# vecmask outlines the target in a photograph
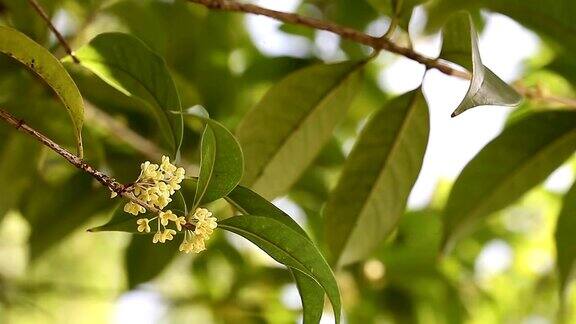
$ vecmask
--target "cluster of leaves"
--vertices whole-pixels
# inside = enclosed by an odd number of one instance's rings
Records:
[[[243,32],[240,16],[210,13],[181,1],[117,1],[110,4],[91,0],[78,7],[71,1],[45,1],[46,9],[67,8],[99,34],[91,39],[75,38],[77,65],[69,55],[58,61],[45,46],[47,32],[32,15],[20,1],[1,1],[8,11],[0,29],[0,52],[4,53],[0,85],[9,95],[0,95],[0,104],[65,146],[75,146],[79,155],[123,181],[132,181],[142,156],[94,121],[84,121],[84,100],[115,116],[168,152],[173,158],[199,162],[198,178],[188,179],[173,208],[185,212],[209,204],[217,210],[220,228],[246,238],[288,269],[301,295],[305,323],[317,323],[322,316],[326,294],[339,323],[342,304],[338,286],[332,271],[347,267],[367,301],[349,312],[350,320],[370,320],[383,301],[398,321],[412,320],[411,310],[394,307],[417,304],[411,297],[433,304],[446,299],[445,318],[464,318],[466,311],[460,299],[450,300],[450,295],[461,293],[439,268],[437,257],[482,226],[482,220],[515,202],[568,160],[576,149],[576,112],[524,105],[501,134],[482,149],[457,178],[443,206],[406,214],[406,203],[422,166],[430,129],[428,105],[420,88],[383,102],[387,95],[376,86],[375,65],[358,44],[342,42],[341,48],[350,60],[334,64],[320,63],[313,58],[263,57]],[[37,259],[94,215],[112,213],[112,219],[91,231],[123,231],[136,234],[135,219],[112,206],[103,189],[95,188],[88,177],[72,170],[31,140],[0,127],[0,217],[17,208],[31,225],[30,246],[32,258]],[[470,88],[453,115],[481,105],[518,105],[522,97],[482,63],[474,20],[480,7],[503,13],[541,34],[558,54],[548,68],[574,82],[574,69],[562,68],[573,63],[567,55],[575,43],[568,40],[576,29],[568,14],[576,10],[571,1],[558,1],[540,11],[538,1],[468,1],[438,0],[427,3],[430,30],[442,29],[443,43],[440,58],[457,64],[471,72]],[[299,11],[315,8],[330,20],[362,30],[381,14],[389,16],[395,25],[406,31],[414,7],[426,1],[305,1]],[[175,256],[179,241],[158,248],[141,235],[134,235],[126,251],[126,270],[130,289],[155,278]],[[566,288],[576,259],[574,200],[576,189],[570,189],[558,220],[557,245],[561,289]],[[363,276],[365,261],[377,258],[389,267],[391,287],[384,289]],[[269,201],[286,195],[304,210],[311,236],[297,222]],[[433,269],[415,277],[439,292],[424,294],[405,281],[407,274],[423,268]],[[223,251],[233,248],[223,236],[212,244]],[[123,32],[104,32],[111,16]],[[342,142],[354,139],[351,153],[344,155]],[[283,26],[285,31],[310,38],[315,36]],[[40,77],[52,90],[48,91],[33,78]],[[185,109],[202,103],[210,113],[197,108]],[[34,73],[24,74],[19,63]]]

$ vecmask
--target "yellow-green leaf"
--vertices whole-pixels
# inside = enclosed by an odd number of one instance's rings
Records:
[[[315,159],[332,136],[336,126],[345,116],[347,110],[359,86],[359,71],[364,64],[363,62],[347,62],[333,65],[319,64],[299,70],[291,74],[272,87],[254,109],[245,116],[237,131],[237,135],[242,147],[246,163],[246,167],[243,183],[251,187],[266,198],[272,198],[286,193]]]
[[[334,264],[345,265],[362,259],[370,255],[378,245],[394,230],[405,210],[407,199],[420,171],[428,140],[429,128],[429,116],[427,104],[420,90],[415,90],[394,99],[372,116],[360,135],[344,166],[339,182],[330,197],[324,209],[325,235],[331,254],[331,259]]]
[[[0,26],[0,51],[23,64],[40,77],[55,92],[62,102],[70,115],[75,131],[78,155],[83,158],[82,137],[81,133],[84,119],[84,105],[82,97],[76,85],[68,73],[58,59],[52,55],[49,51],[29,38],[21,32],[5,26]]]

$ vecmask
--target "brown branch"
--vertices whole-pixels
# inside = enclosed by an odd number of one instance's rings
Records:
[[[169,155],[153,143],[119,122],[105,112],[90,104],[85,101],[85,112],[89,118],[95,121],[103,128],[115,135],[120,139],[130,145],[145,156],[153,160],[160,160],[163,155]],[[57,38],[61,46],[65,49],[66,53],[72,57],[74,63],[79,64],[79,59],[73,53],[68,43],[51,22],[43,7],[35,0],[28,0],[37,13],[43,18],[47,25]],[[182,159],[180,163],[184,166],[187,172],[192,173],[198,173],[198,167]]]
[[[384,37],[374,37],[356,30],[327,21],[302,16],[297,14],[278,11],[265,8],[251,4],[240,3],[235,1],[223,0],[187,0],[190,2],[200,4],[210,9],[226,11],[242,12],[265,16],[290,24],[301,25],[320,30],[331,32],[345,39],[368,46],[378,51],[383,50],[401,55],[420,63],[430,68],[436,69],[445,74],[468,79],[470,78],[468,73],[454,68],[447,64],[439,60],[428,57],[416,52],[409,48],[403,47],[395,43]]]
[[[187,0],[187,1],[205,6],[210,9],[225,11],[240,12],[265,16],[289,24],[300,25],[319,30],[331,32],[345,39],[358,43],[366,45],[377,51],[383,50],[400,55],[422,64],[431,69],[436,69],[445,74],[468,80],[472,79],[469,71],[456,69],[452,67],[452,63],[441,59],[436,59],[425,56],[417,52],[410,48],[403,47],[393,42],[386,37],[375,37],[364,33],[357,30],[336,24],[328,21],[306,17],[297,14],[278,11],[265,8],[256,5],[238,2],[230,0]],[[576,107],[576,99],[568,98],[553,96],[546,96],[539,93],[535,96],[535,92],[531,89],[520,86],[515,86],[516,90],[527,98],[530,99],[562,104],[568,106]]]
[[[83,161],[82,159],[63,148],[46,136],[25,123],[25,121],[18,119],[6,111],[0,108],[0,118],[17,130],[29,135],[45,146],[49,148],[61,156],[74,166],[79,169],[89,174],[104,186],[108,188],[112,191],[124,197],[154,213],[158,213],[160,210],[153,206],[137,198],[128,190],[129,188]]]
[[[65,39],[55,27],[52,23],[49,17],[45,11],[39,3],[35,0],[28,0],[29,3],[34,9],[42,18],[46,23],[49,28],[57,38],[59,42],[64,48],[67,54],[70,55],[75,63],[79,63],[78,59],[73,53],[72,49],[68,44]]]

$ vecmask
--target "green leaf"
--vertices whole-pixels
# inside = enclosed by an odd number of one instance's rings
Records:
[[[450,247],[454,241],[468,231],[484,217],[503,208],[512,203],[543,180],[573,154],[576,149],[576,111],[547,111],[534,113],[512,124],[480,151],[464,169],[456,180],[447,202],[444,213],[444,247]]]
[[[360,260],[370,255],[378,245],[396,228],[399,218],[403,215],[409,194],[419,174],[427,144],[429,131],[429,113],[424,97],[420,90],[415,90],[394,99],[382,109],[374,114],[360,135],[343,169],[339,182],[330,197],[324,209],[325,235],[335,264],[344,265]]]
[[[108,211],[111,202],[102,188],[94,186],[93,179],[82,173],[76,173],[68,180],[53,186],[45,185],[34,185],[26,194],[26,198],[22,204],[21,211],[30,224],[31,232],[29,237],[30,251],[30,257],[33,261],[42,255],[53,246],[57,244],[98,213]]]
[[[319,323],[323,314],[324,302],[324,296],[325,294],[320,285],[313,279],[297,270],[289,269],[294,279],[300,295],[303,309],[303,324],[312,324]]]
[[[479,106],[488,105],[511,106],[516,106],[521,102],[522,98],[513,88],[509,86],[489,69],[483,65],[478,46],[478,36],[471,17],[468,13],[458,13],[446,23],[443,29],[443,46],[440,56],[441,58],[458,64],[469,70],[472,70],[472,78],[467,93],[462,101],[452,114],[452,118],[469,109]],[[463,30],[469,30],[469,33],[463,32]]]
[[[23,64],[40,77],[55,92],[62,102],[70,115],[74,127],[76,139],[78,156],[83,157],[82,138],[81,132],[84,119],[84,105],[82,97],[75,83],[60,62],[46,49],[18,31],[4,26],[0,26],[0,51]]]
[[[246,170],[243,182],[267,198],[272,198],[286,193],[314,160],[332,136],[336,126],[345,116],[352,99],[360,84],[358,71],[363,67],[364,62],[347,62],[333,65],[316,65],[294,72],[272,87],[254,109],[245,116],[237,131],[237,135],[242,147],[246,161]]]
[[[208,126],[206,126],[203,133],[201,141],[201,155],[200,166],[197,185],[194,198],[193,211],[200,203],[200,202],[207,190],[211,180],[216,160],[216,139],[213,130]]]
[[[137,231],[137,219],[144,218],[152,218],[158,216],[147,211],[145,214],[140,214],[137,216],[124,212],[123,208],[127,200],[125,199],[121,199],[123,200],[115,210],[112,215],[111,219],[106,223],[102,225],[88,229],[89,232],[114,231],[126,232],[135,234],[152,235],[155,233],[155,227],[152,225],[157,223],[154,222],[150,224],[152,231],[149,233],[141,233]],[[171,210],[175,213],[182,215],[184,215],[187,211],[186,203],[184,198],[180,192],[176,192],[173,196],[173,201],[164,210]]]
[[[336,323],[340,322],[341,302],[337,284],[333,274],[328,264],[320,253],[308,238],[298,233],[291,228],[278,221],[268,217],[249,215],[251,216],[238,216],[229,218],[219,222],[219,227],[242,236],[258,246],[278,262],[303,273],[312,278],[323,288],[331,302],[335,315]]]
[[[469,1],[453,0],[434,0],[428,7],[429,18],[427,29],[431,31],[436,30],[447,20],[452,13],[461,10],[477,10],[481,8],[507,15],[525,26],[543,35],[552,40],[558,45],[565,48],[568,52],[572,52],[576,51],[576,22],[572,16],[576,11],[576,3],[572,0],[558,0],[543,2],[539,0],[473,0]]]
[[[197,115],[185,115],[199,119],[206,123],[206,127],[202,136],[201,149],[201,161],[197,188],[194,200],[194,208],[201,203],[208,203],[224,197],[237,186],[242,177],[244,166],[244,161],[242,151],[240,145],[232,133],[221,124],[214,120]]]
[[[576,182],[564,196],[562,209],[559,215],[557,222],[555,234],[557,262],[557,268],[559,273],[560,283],[560,291],[565,292],[576,267],[576,236],[574,235],[576,232]]]
[[[308,238],[306,233],[292,218],[270,202],[249,189],[238,185],[233,191],[229,193],[227,200],[248,217],[251,215],[264,215],[282,223],[303,236]],[[322,287],[315,281],[306,275],[289,267],[289,269],[294,278],[299,291],[303,307],[304,324],[313,323],[318,323],[322,315],[324,303],[324,292]]]
[[[97,36],[86,45],[80,48],[75,54],[83,66],[91,71],[112,87],[128,96],[140,99],[146,106],[150,108],[157,121],[168,148],[177,155],[182,141],[183,133],[183,125],[182,116],[178,114],[171,114],[170,111],[181,111],[180,100],[174,83],[163,59],[152,51],[140,40],[127,34],[119,33],[104,33]]]
[[[298,223],[287,214],[270,202],[250,189],[242,186],[237,186],[234,190],[230,192],[226,198],[226,200],[235,206],[242,214],[249,215],[261,215],[272,218],[280,222],[289,227],[296,232],[306,237],[309,237],[306,233],[298,224]]]
[[[134,288],[138,285],[150,281],[163,271],[170,262],[178,253],[178,247],[181,243],[177,238],[162,244],[154,244],[149,236],[134,235],[126,249],[125,254],[125,262],[128,285],[129,290]]]
[[[4,215],[11,209],[16,207],[22,196],[34,181],[35,172],[40,154],[40,145],[32,139],[22,134],[15,133],[7,136],[6,142],[0,143],[2,147],[0,154],[0,220],[3,219]]]

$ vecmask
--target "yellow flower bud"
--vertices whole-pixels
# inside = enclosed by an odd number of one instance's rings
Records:
[[[149,225],[149,219],[145,218],[141,218],[143,219],[138,219],[137,222],[138,228],[136,229],[140,232],[144,232],[148,233],[152,230],[151,229]]]

